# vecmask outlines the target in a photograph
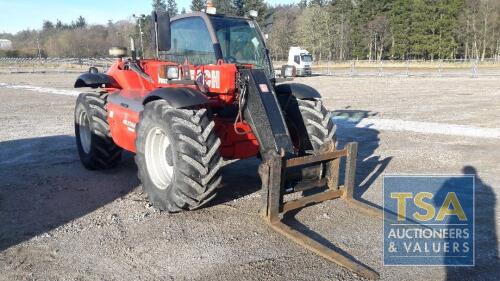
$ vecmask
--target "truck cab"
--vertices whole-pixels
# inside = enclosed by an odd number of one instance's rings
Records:
[[[312,70],[311,68],[313,59],[311,54],[305,49],[303,49],[300,47],[291,47],[289,51],[288,60],[287,64],[295,67],[297,76],[308,76],[312,75]]]

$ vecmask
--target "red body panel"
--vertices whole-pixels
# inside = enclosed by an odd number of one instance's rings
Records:
[[[150,91],[154,89],[154,85],[133,71],[129,70],[124,70],[124,64],[122,61],[118,61],[108,70],[107,74],[113,77],[118,83],[122,89],[128,89],[145,90]]]
[[[245,123],[238,123],[237,126],[239,132],[250,132],[245,134],[237,134],[234,128],[234,120],[228,119],[216,118],[215,121],[216,125],[215,129],[221,140],[221,145],[220,152],[223,157],[231,159],[237,158],[242,159],[255,156],[259,151],[259,144],[253,133],[251,133],[251,129],[249,125]]]
[[[119,146],[127,150],[136,153],[135,141],[136,135],[135,129],[135,125],[139,122],[139,114],[136,112],[125,108],[119,105],[108,103],[107,107],[108,115],[108,120],[110,127],[111,132],[114,142]]]
[[[138,122],[143,99],[149,93],[157,88],[178,87],[190,87],[198,90],[198,86],[162,83],[162,68],[169,66],[179,66],[181,77],[185,77],[181,70],[189,71],[190,78],[199,82],[198,84],[204,85],[210,101],[209,107],[218,108],[233,105],[236,101],[237,90],[236,83],[237,67],[233,64],[220,63],[216,65],[208,65],[183,67],[171,62],[167,62],[156,60],[143,60],[138,64],[151,78],[152,82],[132,70],[125,69],[125,61],[117,60],[106,73],[114,78],[121,88],[110,88],[106,89],[111,96],[119,95],[119,99],[108,98],[108,120],[112,137],[117,145],[131,152],[136,152],[135,142],[136,136],[135,127]],[[240,159],[252,157],[259,153],[259,144],[247,123],[237,123],[239,135],[234,129],[234,119],[215,117],[216,131],[221,140],[220,154],[227,159]],[[135,106],[127,107],[115,101],[123,98]]]

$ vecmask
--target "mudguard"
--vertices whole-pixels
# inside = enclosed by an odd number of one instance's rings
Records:
[[[154,100],[162,99],[166,100],[169,105],[175,108],[184,108],[193,106],[206,104],[209,103],[209,99],[201,92],[197,90],[190,88],[162,88],[153,91],[147,95],[144,99],[143,104],[147,103]]]
[[[86,87],[94,88],[104,87],[102,86],[109,88],[120,88],[120,87],[116,81],[112,77],[102,73],[85,73],[81,75],[80,75],[76,81],[74,87],[75,88],[81,88]]]
[[[321,98],[321,96],[318,91],[311,87],[307,85],[296,83],[291,83],[287,84],[281,84],[275,87],[275,90],[278,96],[283,95],[292,95],[297,98],[302,99],[317,99]]]

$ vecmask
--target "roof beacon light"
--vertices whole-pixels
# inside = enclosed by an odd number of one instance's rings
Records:
[[[257,18],[258,16],[258,12],[255,10],[250,10],[249,12],[249,16],[252,18]]]
[[[209,0],[207,1],[206,12],[208,14],[216,14],[216,9],[213,4],[211,0]]]

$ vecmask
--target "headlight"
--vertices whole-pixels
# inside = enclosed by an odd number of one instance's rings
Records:
[[[162,65],[164,66],[160,66],[158,76],[158,82],[162,84],[168,84],[170,79],[171,80],[178,80],[180,75],[179,72],[179,67],[175,65]]]
[[[167,79],[171,80],[178,79],[179,79],[179,68],[176,66],[167,66]]]

